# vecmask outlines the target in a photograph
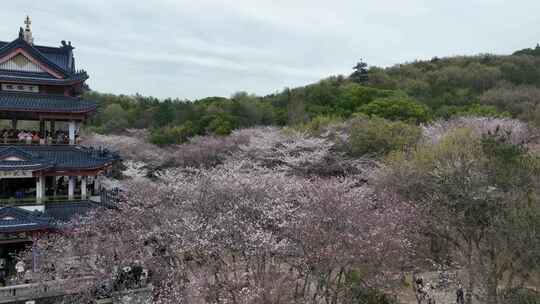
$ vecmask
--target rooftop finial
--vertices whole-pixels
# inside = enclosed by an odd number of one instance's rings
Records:
[[[24,24],[25,22],[26,27],[26,31],[31,31],[30,27],[31,25],[31,21],[29,16],[27,15]]]
[[[32,23],[30,18],[27,14],[27,16],[24,22],[26,26],[23,34],[23,38],[27,43],[32,44],[33,44],[33,39],[32,35],[31,26]]]

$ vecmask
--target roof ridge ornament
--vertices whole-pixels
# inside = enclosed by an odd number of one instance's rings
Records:
[[[30,18],[27,14],[25,21],[24,20],[25,27],[24,31],[22,34],[23,37],[22,38],[28,43],[32,45],[33,45],[34,40],[32,35],[31,26],[32,23]],[[18,35],[21,36],[21,33]]]
[[[62,40],[61,43],[62,48],[66,48],[67,49],[72,50],[75,48],[71,45],[71,41],[66,42],[65,40]]]

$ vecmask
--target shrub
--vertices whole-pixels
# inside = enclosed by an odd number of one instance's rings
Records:
[[[233,126],[230,120],[225,117],[217,116],[219,117],[214,118],[209,124],[207,130],[211,133],[217,135],[222,135],[220,136],[228,135],[232,132],[233,128]]]
[[[319,135],[325,132],[329,126],[339,124],[343,122],[341,118],[333,116],[317,116],[307,123],[299,127],[300,131],[305,131],[313,135]]]
[[[366,154],[379,155],[383,155],[395,150],[401,150],[413,146],[420,138],[422,133],[419,127],[399,121],[395,122],[378,117],[367,118],[365,117],[358,117],[351,122],[349,137],[345,145],[347,152],[352,156],[361,156]]]
[[[347,117],[348,117],[358,110],[358,108],[371,102],[379,98],[387,98],[397,93],[393,91],[377,89],[360,85],[356,83],[350,83],[340,87],[339,98],[335,106],[334,112],[337,114],[339,113]]]
[[[164,145],[171,144],[175,143],[175,139],[173,135],[169,130],[171,129],[169,128],[157,128],[159,129],[155,129],[151,130],[149,137],[149,141],[153,144],[162,146]]]
[[[362,280],[360,273],[357,271],[350,271],[346,274],[345,283],[348,288],[347,292],[349,293],[349,303],[358,304],[398,304],[397,300],[396,300],[379,290],[373,288],[365,287]]]
[[[505,290],[503,295],[504,303],[511,304],[540,304],[540,294],[534,290],[523,288],[519,289],[517,288],[515,289]]]
[[[191,121],[187,121],[187,122],[179,126],[169,126],[155,129],[151,131],[149,139],[151,143],[158,145],[178,144],[182,144],[195,135],[195,131],[193,125]]]
[[[377,116],[391,120],[400,120],[418,124],[420,123],[427,122],[431,117],[429,108],[425,105],[405,97],[390,97],[392,98],[379,99],[372,102],[359,108],[359,112],[372,116]]]
[[[504,111],[506,111],[518,118],[526,121],[530,121],[540,126],[539,103],[540,105],[540,89],[532,86],[507,86],[505,87],[500,87],[487,91],[481,96],[480,101],[484,104],[494,106]]]
[[[117,131],[123,130],[129,126],[128,117],[128,113],[118,104],[112,104],[107,106],[104,110],[102,114],[102,119],[104,122],[101,128],[102,131],[107,133]]]
[[[501,111],[497,107],[489,105],[471,104],[473,105],[461,106],[443,106],[439,108],[436,112],[436,117],[441,117],[447,119],[458,116],[466,116],[489,117],[511,117],[510,113]]]

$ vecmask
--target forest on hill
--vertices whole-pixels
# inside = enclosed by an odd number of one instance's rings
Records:
[[[226,135],[235,129],[261,125],[272,125],[281,126],[344,120],[359,114],[363,114],[415,124],[423,123],[440,118],[449,118],[462,115],[476,115],[496,117],[512,117],[540,125],[540,47],[521,50],[507,56],[485,55],[439,58],[396,65],[388,68],[368,67],[363,61],[356,65],[352,74],[348,76],[333,76],[310,85],[289,89],[265,96],[257,96],[244,92],[237,93],[229,98],[211,97],[193,101],[173,99],[159,100],[153,97],[104,94],[91,91],[84,96],[100,103],[100,111],[92,123],[92,130],[105,134],[117,132],[127,128],[146,129],[151,130],[150,138],[153,143],[160,144],[184,143],[190,137],[209,134]]]

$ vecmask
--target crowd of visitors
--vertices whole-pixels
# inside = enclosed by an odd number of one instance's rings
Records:
[[[50,143],[59,144],[69,144],[69,136],[68,132],[61,130],[57,130],[53,133],[46,131],[45,134],[38,131],[23,130],[11,129],[4,129],[0,131],[0,141],[5,144],[10,143],[42,144]]]

